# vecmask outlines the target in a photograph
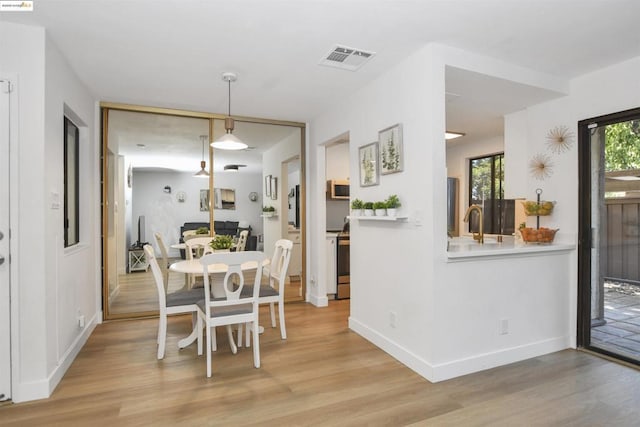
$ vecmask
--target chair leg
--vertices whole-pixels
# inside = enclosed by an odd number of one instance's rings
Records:
[[[216,328],[214,327],[212,327],[213,331],[212,338],[212,342],[211,351],[217,351],[217,343]]]
[[[255,368],[260,368],[260,362],[259,339],[259,329],[258,321],[257,319],[252,322],[251,327],[253,334],[253,348],[254,364]]]
[[[207,357],[206,355],[207,363],[207,377],[211,377],[211,373],[212,369],[211,364],[211,353],[212,349],[211,344],[212,344],[211,339],[211,327],[208,325],[206,325],[206,342],[207,352],[206,350]]]
[[[252,329],[252,325],[251,323],[247,323],[245,324],[246,332],[245,340],[246,342],[246,346],[247,348],[251,347],[251,343],[250,334]]]
[[[276,326],[275,311],[274,304],[272,301],[270,304],[270,311],[272,327],[275,328]]]
[[[203,350],[202,335],[202,320],[199,315],[198,317],[197,315],[196,326],[198,332],[197,339],[197,345],[198,355],[202,355]]]
[[[231,348],[232,353],[235,354],[237,353],[237,348],[235,344],[231,327],[231,325],[227,325],[226,327],[229,341]]]
[[[243,344],[242,343],[243,339],[242,337],[243,333],[243,329],[244,323],[243,325],[242,323],[237,325],[237,347],[240,348],[241,348]]]
[[[160,315],[159,321],[158,334],[158,339],[157,337],[158,344],[157,359],[162,359],[164,358],[166,338],[167,320],[166,316]]]
[[[283,340],[287,339],[285,322],[284,309],[284,305],[282,301],[281,301],[279,302],[278,303],[279,315],[279,319],[281,335],[281,339],[283,339]]]

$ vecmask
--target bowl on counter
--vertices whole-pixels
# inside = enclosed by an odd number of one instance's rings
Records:
[[[538,229],[534,228],[524,227],[519,230],[521,234],[523,241],[527,243],[531,243],[548,244],[552,243],[554,239],[556,234],[559,229],[550,229],[545,227],[541,227]]]

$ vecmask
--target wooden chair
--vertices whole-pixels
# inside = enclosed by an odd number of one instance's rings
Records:
[[[287,339],[284,310],[284,304],[285,284],[287,276],[287,271],[293,246],[293,241],[285,239],[280,239],[275,244],[275,250],[269,267],[264,269],[268,278],[268,285],[260,285],[259,300],[260,304],[270,304],[270,311],[272,327],[276,328],[275,311],[275,304],[278,303],[278,316],[280,325],[281,339]],[[238,335],[238,346],[242,346],[242,329],[240,329]],[[247,328],[246,335],[246,340],[247,346],[250,346],[249,336],[250,328]],[[248,287],[243,291],[247,294],[254,292],[252,288]]]
[[[207,377],[211,377],[211,356],[213,340],[211,335],[215,333],[215,326],[226,326],[232,351],[235,355],[237,351],[233,341],[231,325],[241,325],[246,323],[252,326],[254,346],[253,350],[254,364],[256,368],[260,367],[259,341],[258,330],[258,313],[259,305],[258,300],[263,263],[266,258],[262,252],[246,251],[242,252],[214,253],[203,256],[200,260],[203,267],[204,287],[204,300],[197,303],[199,320],[206,329]],[[224,264],[228,267],[223,279],[224,297],[212,295],[210,279],[208,269],[211,264]],[[256,265],[256,272],[252,293],[248,295],[242,291],[246,287],[242,264],[255,261]]]
[[[156,285],[159,303],[159,322],[157,343],[158,345],[157,358],[163,360],[165,349],[167,326],[167,317],[169,314],[190,313],[196,314],[198,309],[196,303],[203,299],[202,290],[198,289],[188,290],[175,292],[167,295],[165,291],[166,286],[163,282],[163,274],[155,256],[153,248],[149,245],[144,245],[145,254],[151,268]],[[202,338],[200,332],[197,339],[198,343],[198,354],[202,354]],[[199,323],[199,317],[194,317],[194,327],[200,331],[202,327]]]

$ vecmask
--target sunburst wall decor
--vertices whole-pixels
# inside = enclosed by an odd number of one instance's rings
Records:
[[[574,138],[574,134],[565,126],[556,126],[548,132],[546,137],[548,146],[551,151],[555,153],[560,154],[569,150],[573,143]]]
[[[553,164],[549,156],[545,154],[537,154],[529,161],[529,166],[532,177],[538,180],[543,180],[550,177],[553,171]]]

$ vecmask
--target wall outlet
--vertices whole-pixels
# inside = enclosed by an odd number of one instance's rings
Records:
[[[507,335],[509,332],[509,323],[508,319],[500,319],[499,322],[499,334],[502,335]]]
[[[85,319],[84,315],[79,315],[78,318],[78,326],[80,329],[84,329],[85,325]]]
[[[389,313],[389,323],[390,327],[395,328],[397,327],[397,316],[396,312],[392,311],[390,312]]]

